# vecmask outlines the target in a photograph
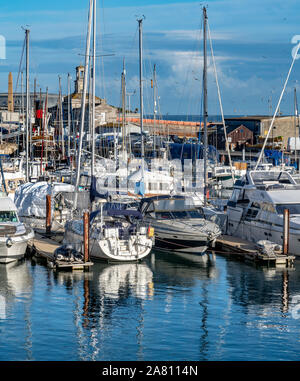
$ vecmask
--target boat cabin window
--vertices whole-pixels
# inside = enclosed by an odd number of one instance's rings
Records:
[[[284,209],[289,209],[291,215],[292,214],[300,214],[300,204],[276,204],[276,210],[278,214],[282,214],[284,213]]]
[[[190,218],[203,218],[203,213],[201,213],[201,212],[197,210],[195,210],[187,212],[189,213]]]
[[[172,212],[173,217],[176,219],[180,219],[189,218],[189,215],[187,211],[179,211],[175,212]]]
[[[0,222],[18,222],[18,218],[17,217],[16,212],[12,211],[0,211]]]
[[[260,207],[258,203],[252,203],[252,204],[249,209],[248,209],[246,214],[245,219],[255,219],[259,211],[259,209]]]
[[[171,213],[169,212],[160,212],[156,213],[157,220],[158,219],[171,219],[173,218]]]
[[[237,202],[237,201],[239,198],[241,191],[241,189],[234,189],[231,196],[230,201]]]

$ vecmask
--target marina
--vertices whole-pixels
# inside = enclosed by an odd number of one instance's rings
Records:
[[[145,15],[135,17],[136,31],[128,61],[118,53],[104,53],[99,25],[105,17],[98,0],[87,0],[84,26],[86,30],[75,65],[65,65],[76,74],[74,82],[70,73],[58,76],[56,93],[46,85],[42,90],[42,73],[36,72],[35,55],[41,59],[36,30],[22,27],[23,46],[20,52],[18,71],[8,72],[8,92],[0,95],[0,361],[268,361],[297,360],[299,349],[298,327],[300,294],[300,124],[297,100],[297,85],[292,89],[300,44],[293,50],[292,59],[286,52],[280,57],[290,65],[284,83],[277,89],[280,95],[274,108],[268,99],[269,114],[252,115],[224,114],[219,78],[228,84],[222,63],[218,34],[210,30],[210,17],[205,6],[198,9],[201,48],[197,45],[194,58],[187,58],[182,65],[169,67],[170,86],[163,79],[166,69],[151,63],[149,57],[162,61],[144,46],[150,35]],[[201,82],[195,91],[185,84],[180,95],[188,91],[198,105],[195,114],[187,111],[192,104],[185,98],[186,115],[161,113],[160,104],[178,95],[173,77],[187,71],[192,80]],[[116,84],[120,85],[119,103],[108,101],[104,94],[103,56],[118,74],[118,79],[110,80],[109,92],[117,95]],[[193,38],[174,30],[188,47]],[[78,41],[71,44],[63,49],[71,53],[79,50]],[[294,113],[281,112],[290,105]],[[168,92],[160,95],[161,83]],[[196,68],[187,70],[186,61]],[[228,92],[224,102],[228,111]],[[216,43],[217,56],[212,46]]]

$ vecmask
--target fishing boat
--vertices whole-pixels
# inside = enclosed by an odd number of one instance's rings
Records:
[[[179,254],[186,257],[186,254],[201,254],[206,251],[208,247],[221,233],[219,226],[215,223],[207,219],[203,210],[195,206],[191,198],[182,196],[156,196],[158,197],[142,198],[139,209],[144,215],[147,222],[154,228],[155,236],[155,248],[164,251]]]
[[[252,171],[248,171],[246,175],[235,183],[231,197],[227,204],[227,214],[228,218],[227,229],[227,234],[241,238],[253,242],[257,242],[261,240],[268,240],[279,245],[283,243],[284,210],[288,209],[290,214],[289,247],[290,254],[296,255],[300,256],[300,200],[299,195],[300,185],[296,183],[291,174],[285,171],[280,172],[275,170],[269,171],[257,170]]]
[[[90,250],[90,258],[96,260],[102,260],[110,262],[135,262],[140,261],[146,257],[151,251],[154,241],[154,234],[153,229],[150,224],[143,221],[143,216],[139,211],[125,208],[125,203],[123,209],[117,209],[113,203],[107,203],[104,201],[100,204],[100,208],[91,213],[90,220],[89,234]],[[83,220],[71,220],[66,223],[63,244],[70,245],[79,252],[83,252]]]
[[[17,212],[17,208],[9,196],[4,196],[0,198],[0,263],[9,263],[20,259],[24,257],[25,255],[28,241],[34,237],[34,233],[32,229],[28,227],[20,221]]]

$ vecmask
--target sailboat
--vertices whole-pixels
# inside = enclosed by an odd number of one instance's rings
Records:
[[[122,207],[118,209],[113,205],[109,204],[106,200],[100,197],[97,203],[92,205],[93,211],[90,217],[89,233],[90,245],[90,257],[93,259],[124,262],[139,261],[145,258],[151,251],[154,239],[153,234],[153,230],[150,226],[146,226],[143,222],[141,213],[135,210],[127,210]],[[79,148],[79,153],[77,161],[76,186],[76,190],[74,208],[74,213],[76,210],[78,193],[80,186],[81,156],[82,152],[82,137],[84,125],[84,119],[85,101],[87,85],[88,62],[88,58],[90,47],[90,41],[92,18],[93,12],[94,37],[93,56],[96,56],[95,46],[96,0],[90,0],[88,31],[86,47],[86,58],[84,84],[82,98],[81,121]],[[83,248],[83,223],[82,219],[78,220],[74,219],[66,222],[63,243],[66,245],[70,245],[75,249],[82,252]],[[95,179],[94,151],[92,152],[91,171],[91,179]],[[93,89],[95,82],[95,65],[93,68]],[[94,125],[94,114],[91,121]]]

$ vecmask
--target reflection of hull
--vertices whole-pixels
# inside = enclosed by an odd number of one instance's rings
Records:
[[[206,264],[209,259],[208,253],[207,255],[206,252],[207,248],[206,246],[203,248],[195,248],[195,252],[194,250],[193,252],[191,248],[189,251],[174,251],[170,249],[157,247],[156,251],[166,254],[170,254],[165,258],[176,256],[178,258],[186,260],[190,262],[202,264]]]
[[[150,268],[144,263],[133,264],[133,263],[123,263],[121,264],[114,264],[107,267],[100,273],[99,278],[99,286],[102,292],[114,299],[121,297],[120,296],[120,290],[123,289],[130,288],[133,293],[138,297],[144,299],[152,293],[153,286],[152,282],[153,278],[153,274]]]

